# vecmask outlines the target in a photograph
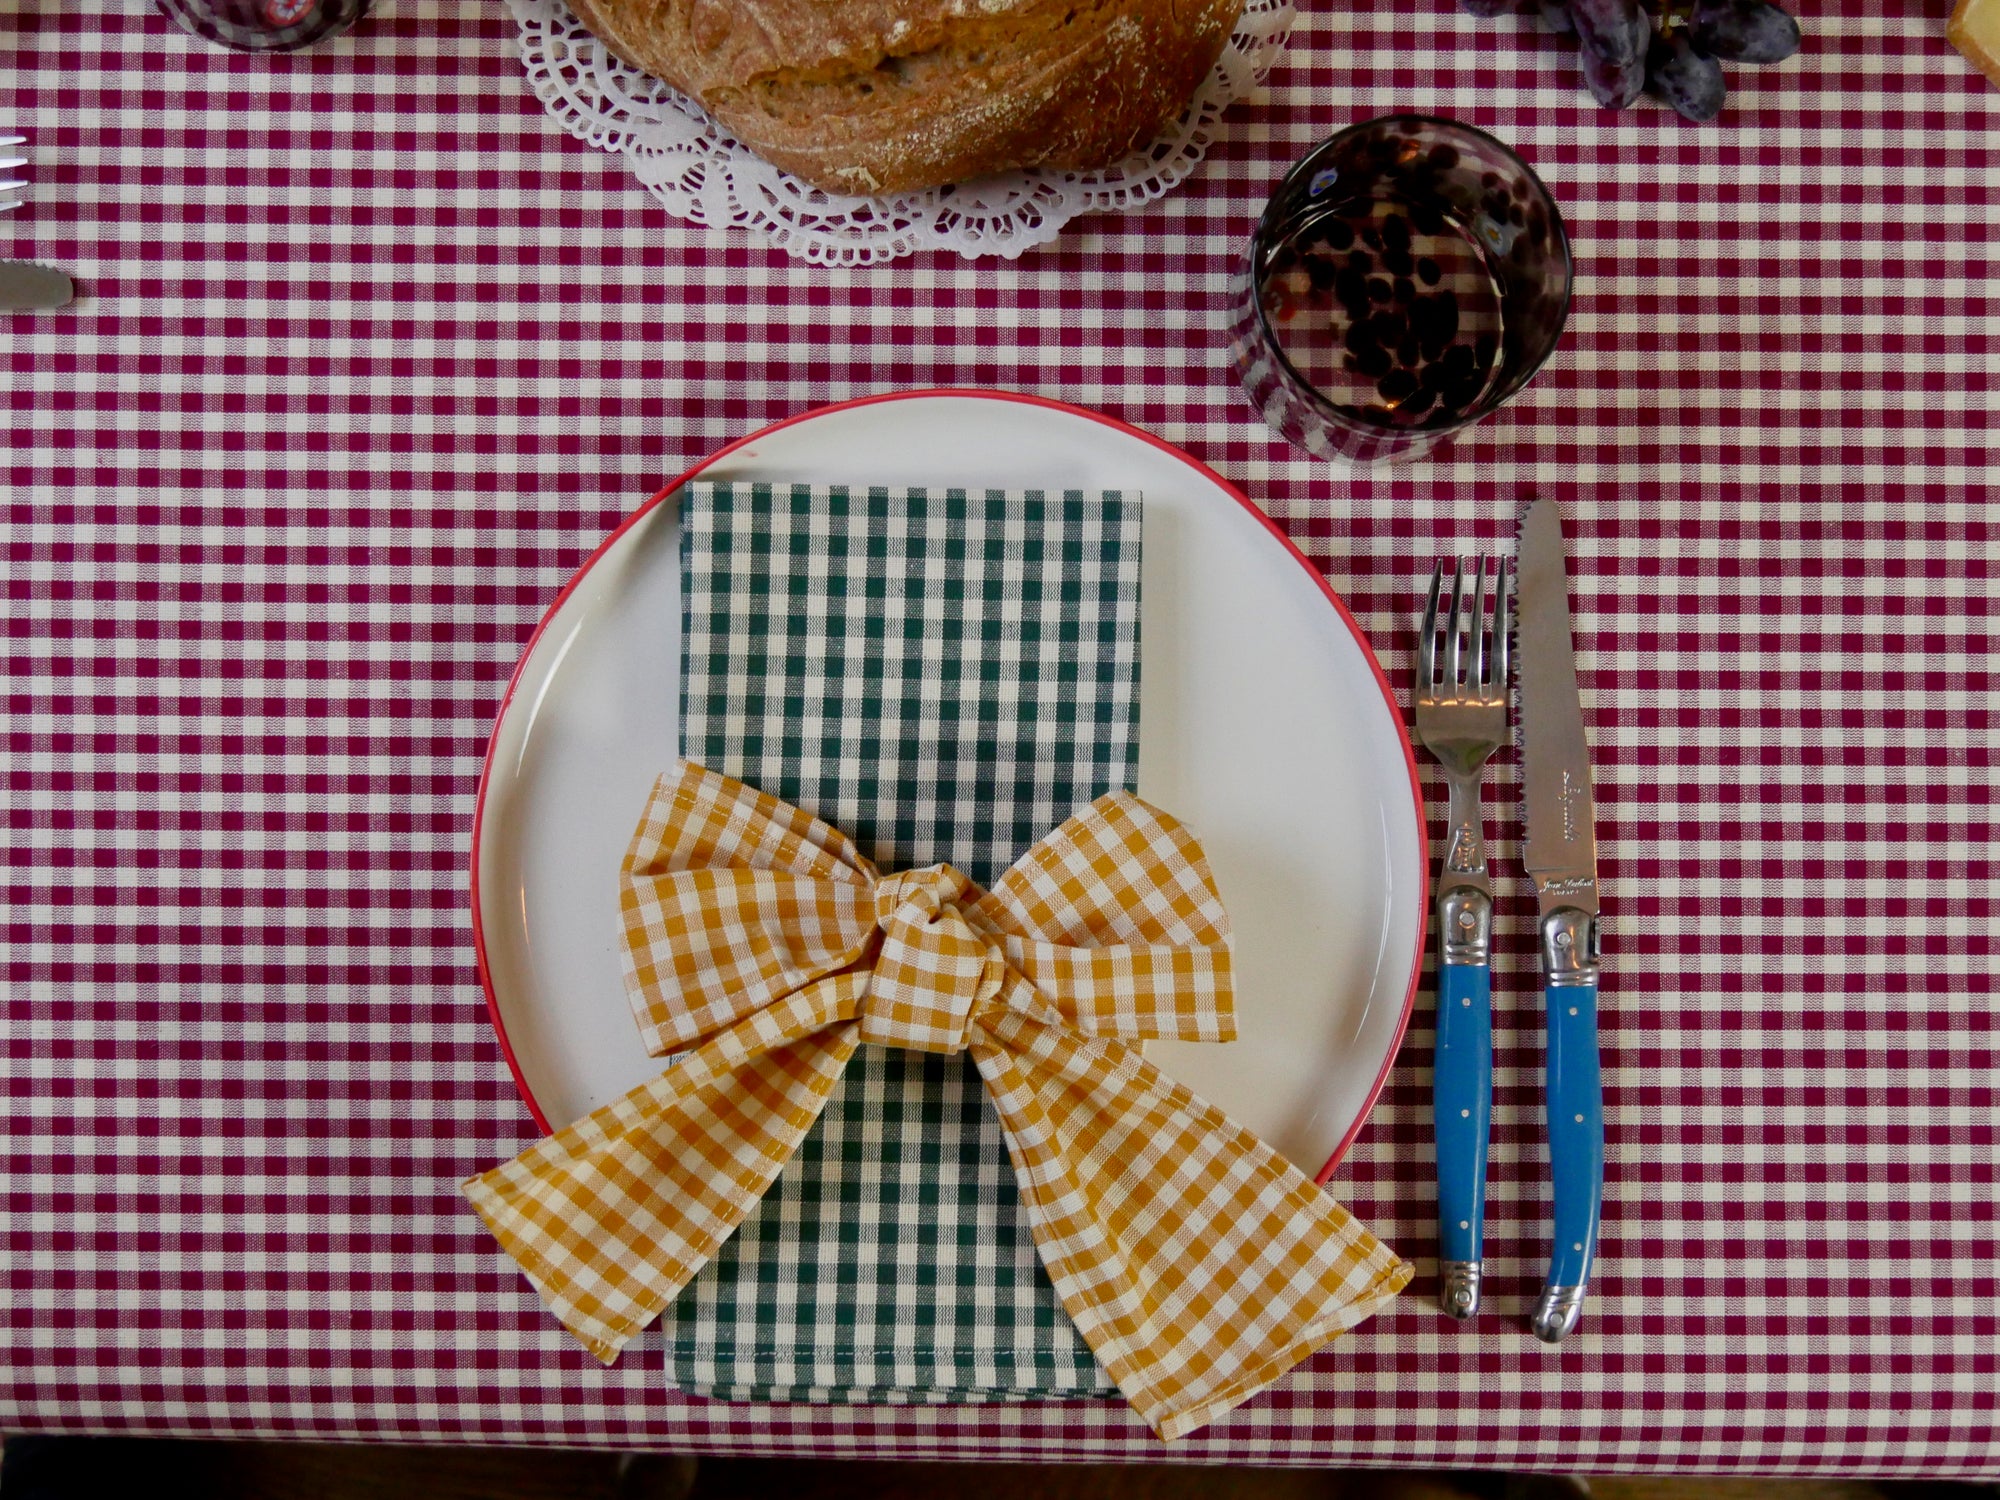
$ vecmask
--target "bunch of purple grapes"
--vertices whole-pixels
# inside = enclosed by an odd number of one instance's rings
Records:
[[[1696,122],[1711,120],[1722,108],[1726,93],[1722,62],[1766,64],[1784,61],[1799,49],[1802,34],[1795,19],[1771,0],[1458,0],[1465,12],[1484,18],[1517,11],[1538,14],[1549,28],[1578,37],[1586,86],[1598,103],[1617,110],[1630,106],[1648,88],[1683,117]]]

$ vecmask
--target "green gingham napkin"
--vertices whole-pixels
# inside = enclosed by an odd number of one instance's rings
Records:
[[[947,860],[985,886],[1031,844],[1104,791],[1133,787],[1136,768],[1140,515],[1137,495],[709,484],[688,487],[683,508],[683,754],[830,821],[886,872]],[[1022,1216],[1005,1143],[971,1061],[864,1046],[855,1055],[821,1120],[755,1212],[662,1318],[675,1384],[719,1397],[849,1401],[959,1400],[1115,1392],[1055,1297]]]

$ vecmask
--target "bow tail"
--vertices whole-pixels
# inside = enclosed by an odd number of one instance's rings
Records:
[[[858,976],[841,975],[809,987],[717,1035],[651,1080],[463,1187],[506,1253],[514,1258],[561,1322],[607,1363],[681,1291],[748,1215],[817,1120],[858,1042]]]
[[[1380,1310],[1410,1279],[1413,1271],[1313,1182],[1264,1143],[1148,1063],[1134,1045],[1112,1038],[1083,1036],[1019,1010],[981,1015],[971,1048],[1000,1116],[1038,1249],[1067,1312],[1121,1391],[1163,1440],[1196,1430],[1269,1385],[1328,1340]]]

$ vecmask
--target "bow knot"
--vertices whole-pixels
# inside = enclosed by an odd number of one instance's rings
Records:
[[[987,892],[945,864],[882,878],[845,836],[801,809],[695,765],[660,780],[626,859],[622,891],[628,982],[649,1051],[684,1053],[676,1066],[467,1185],[476,1208],[565,1324],[607,1362],[679,1293],[747,1216],[813,1126],[861,1040],[971,1055],[994,1103],[1020,1183],[1020,1203],[1058,1296],[1106,1370],[1163,1438],[1191,1431],[1264,1387],[1339,1331],[1360,1322],[1409,1281],[1410,1270],[1272,1148],[1151,1066],[1135,1044],[1147,1037],[1221,1041],[1232,1037],[1230,928],[1199,845],[1175,821],[1124,792],[1103,797],[1036,844]]]
[[[973,1013],[1000,991],[1006,964],[997,944],[975,931],[958,902],[972,889],[968,880],[950,865],[940,864],[883,878],[875,889],[876,923],[883,937],[859,1007],[860,1041],[948,1055],[966,1051]]]

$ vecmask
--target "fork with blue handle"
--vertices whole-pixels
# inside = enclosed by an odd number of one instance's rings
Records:
[[[1492,886],[1487,866],[1479,792],[1483,768],[1508,734],[1509,652],[1509,595],[1505,558],[1498,565],[1488,626],[1487,567],[1476,562],[1469,595],[1464,561],[1454,565],[1447,596],[1444,564],[1435,569],[1421,631],[1414,705],[1417,736],[1442,767],[1449,787],[1447,843],[1436,898],[1439,943],[1433,1104],[1439,1188],[1440,1303],[1446,1313],[1467,1320],[1478,1311],[1482,1273],[1483,1213],[1492,1092],[1491,981]]]

